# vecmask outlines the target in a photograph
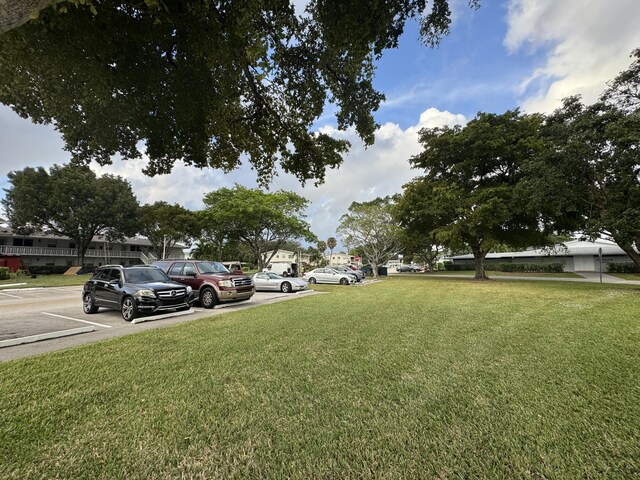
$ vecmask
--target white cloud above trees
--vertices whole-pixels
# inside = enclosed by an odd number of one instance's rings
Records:
[[[637,22],[640,17],[640,2],[636,0],[592,0],[588,2],[573,0],[510,0],[507,19],[508,29],[504,42],[507,49],[512,52],[520,50],[534,52],[544,49],[548,50],[543,63],[537,66],[521,84],[521,105],[526,112],[549,112],[558,107],[562,99],[570,95],[581,94],[586,102],[593,102],[606,87],[606,82],[628,66],[630,62],[629,55],[633,49],[640,47],[640,29]]]

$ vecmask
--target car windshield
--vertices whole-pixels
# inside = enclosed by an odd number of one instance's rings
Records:
[[[221,273],[230,273],[228,269],[222,264],[218,262],[198,262],[198,268],[202,274]]]
[[[124,270],[125,280],[128,283],[136,283],[157,282],[172,281],[164,272],[157,268],[135,268]]]

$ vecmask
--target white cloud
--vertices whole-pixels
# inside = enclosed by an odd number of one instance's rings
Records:
[[[465,116],[430,108],[421,113],[418,123],[404,130],[394,123],[384,123],[376,133],[376,143],[366,149],[354,130],[340,131],[329,125],[323,126],[320,130],[335,137],[348,139],[352,146],[339,170],[328,170],[324,184],[316,187],[311,184],[302,187],[296,178],[291,175],[280,172],[269,187],[273,191],[280,189],[296,192],[311,201],[307,212],[312,231],[322,239],[334,236],[340,219],[353,201],[368,201],[380,196],[392,195],[402,191],[402,185],[421,173],[411,169],[408,162],[409,158],[422,150],[418,140],[418,132],[422,128],[466,123]],[[117,174],[129,180],[140,203],[152,203],[159,200],[180,204],[191,209],[203,208],[202,199],[204,194],[222,187],[230,187],[236,182],[249,187],[256,187],[255,174],[247,165],[229,174],[210,169],[202,170],[177,164],[171,175],[148,177],[141,172],[145,165],[144,160],[130,161],[116,161],[112,166],[93,167],[97,172]]]
[[[580,93],[586,102],[593,102],[606,87],[606,82],[630,64],[629,53],[640,45],[640,29],[637,22],[640,17],[640,2],[636,0],[594,0],[587,2],[576,0],[509,0],[508,31],[504,41],[506,48],[512,52],[525,48],[533,52],[540,49],[550,49],[543,64],[535,69],[529,77],[523,80],[521,87],[524,97],[521,103],[524,110],[549,112],[558,107],[564,97]]]

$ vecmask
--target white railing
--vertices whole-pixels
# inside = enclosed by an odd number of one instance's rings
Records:
[[[78,253],[78,249],[62,248],[23,247],[19,246],[0,246],[0,254],[10,255],[31,256],[57,256],[77,258]],[[87,258],[116,258],[140,258],[140,252],[136,252],[112,250],[97,250],[91,249],[86,251],[85,256]]]

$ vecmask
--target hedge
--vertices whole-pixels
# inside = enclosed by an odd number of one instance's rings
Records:
[[[485,271],[511,272],[526,273],[560,273],[564,272],[564,267],[562,263],[488,263],[484,265]],[[445,269],[449,271],[475,271],[475,264],[457,264],[445,263]]]
[[[69,267],[65,266],[29,266],[28,269],[31,274],[45,275],[58,274],[62,274],[66,272]]]
[[[11,278],[10,273],[10,271],[8,267],[0,267],[0,280],[5,280]]]
[[[608,272],[613,273],[640,273],[640,268],[636,264],[632,262],[616,263],[608,263]]]

